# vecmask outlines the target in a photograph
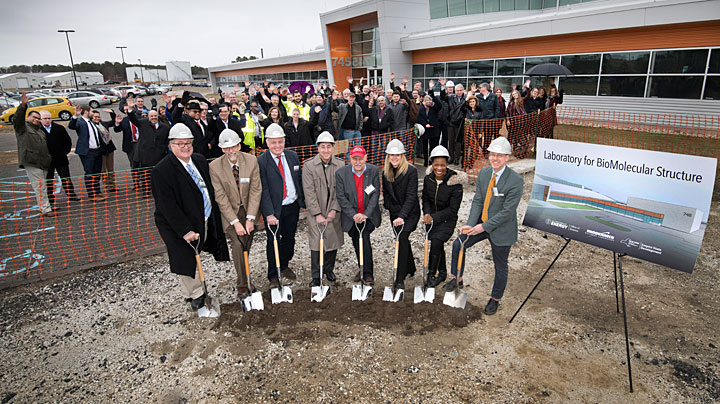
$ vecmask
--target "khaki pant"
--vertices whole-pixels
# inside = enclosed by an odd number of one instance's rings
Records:
[[[102,170],[103,182],[105,186],[105,192],[111,192],[116,189],[115,181],[114,164],[114,151],[106,155],[102,155]]]
[[[237,274],[237,284],[238,288],[245,287],[249,287],[248,280],[245,270],[245,260],[243,252],[243,246],[239,240],[234,228],[234,226],[229,226],[226,230],[226,236],[231,240],[232,258]],[[240,238],[245,245],[245,247],[249,253],[251,247],[254,234],[256,230],[254,230],[250,235],[240,236]],[[237,216],[240,220],[240,224],[245,226],[246,220],[246,213],[244,207],[240,207]]]
[[[183,275],[179,275],[179,279],[181,288],[182,297],[196,299],[203,295],[204,291],[197,272],[194,278],[189,276]]]
[[[47,196],[47,192],[46,181],[47,171],[37,167],[25,165],[25,170],[27,174],[29,182],[35,193],[35,195],[38,206],[42,213],[47,213],[52,211],[50,203]]]

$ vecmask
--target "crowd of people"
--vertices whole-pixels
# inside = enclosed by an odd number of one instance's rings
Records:
[[[488,237],[492,246],[496,273],[492,295],[485,312],[494,313],[506,285],[508,251],[517,238],[516,208],[522,191],[522,179],[505,165],[513,148],[507,138],[494,136],[486,149],[491,167],[480,172],[470,216],[461,230],[467,241],[454,243],[449,281],[444,246],[454,234],[466,175],[447,166],[461,161],[465,120],[495,120],[532,112],[561,103],[563,94],[552,87],[547,97],[543,89],[531,88],[529,81],[512,90],[508,104],[492,82],[466,88],[442,78],[430,81],[427,93],[419,81],[410,86],[407,76],[395,86],[393,73],[388,90],[348,79],[348,89],[342,90],[321,84],[294,89],[277,87],[271,83],[245,83],[245,91],[220,92],[220,100],[185,91],[181,97],[163,94],[164,105],[145,105],[143,98],[122,97],[119,114],[107,109],[111,120],[101,121],[100,112],[80,104],[68,126],[78,134],[75,151],[82,162],[87,199],[101,202],[107,193],[117,192],[114,176],[114,145],[110,132],[123,132],[121,149],[131,163],[134,189],[156,202],[155,222],[168,250],[171,272],[180,275],[182,293],[195,310],[203,306],[205,296],[197,276],[193,249],[187,246],[193,241],[220,260],[230,260],[226,239],[230,239],[240,298],[256,290],[246,276],[243,252],[250,251],[256,222],[262,215],[267,236],[267,276],[271,288],[279,287],[277,264],[284,278],[297,279],[289,264],[294,257],[296,232],[301,208],[307,211],[313,287],[320,283],[320,254],[324,254],[323,275],[333,283],[336,254],[347,232],[359,257],[362,244],[365,263],[353,279],[371,287],[375,281],[370,234],[381,225],[380,191],[392,225],[399,230],[399,263],[394,287],[402,289],[406,278],[417,271],[409,237],[419,223],[432,227],[430,234],[429,273],[424,283],[432,288],[446,281],[445,291],[463,287],[462,272],[455,269],[458,251]],[[70,201],[80,200],[70,179],[67,155],[73,143],[66,130],[41,112],[30,111],[26,119],[27,98],[24,94],[14,121],[20,165],[27,170],[43,216],[55,216],[52,178],[57,171]],[[405,146],[398,138],[387,143],[384,167],[367,163],[367,151],[355,141],[346,157],[349,164],[333,155],[334,142],[415,128],[422,146],[419,152],[427,166],[422,193],[418,195],[418,170],[407,161]],[[317,155],[303,162],[289,147],[316,145]],[[276,236],[281,244],[277,261],[272,243]],[[319,251],[319,232],[324,234],[324,251]]]

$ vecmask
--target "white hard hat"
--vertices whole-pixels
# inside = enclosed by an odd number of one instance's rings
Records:
[[[171,128],[169,132],[168,139],[195,139],[190,129],[186,125],[182,123],[178,123]]]
[[[271,123],[268,127],[266,131],[265,136],[266,139],[279,138],[284,138],[285,134],[283,128],[279,125],[275,123]]]
[[[233,130],[227,128],[222,131],[220,135],[218,144],[220,148],[229,148],[238,145],[241,141],[239,135]]]
[[[446,87],[455,87],[455,83],[454,85],[453,81],[447,81],[446,83]]]
[[[321,143],[330,143],[334,144],[335,142],[333,135],[326,131],[323,131],[318,137],[316,141],[316,145],[318,145]]]
[[[500,136],[491,142],[488,148],[488,152],[492,152],[509,155],[512,154],[512,147],[510,143],[506,137]]]
[[[392,139],[387,145],[385,150],[386,154],[405,154],[405,149],[403,143],[398,139]]]
[[[425,127],[422,125],[416,122],[415,127],[418,131],[419,132],[419,136],[423,136],[425,131]]]
[[[448,159],[450,158],[450,156],[448,151],[444,146],[440,145],[439,145],[432,149],[429,157],[431,161],[434,157],[444,157]]]

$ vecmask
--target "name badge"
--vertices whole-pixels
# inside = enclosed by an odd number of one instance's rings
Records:
[[[492,190],[494,196],[498,197],[505,196],[504,193],[499,193],[497,187],[493,187]]]
[[[240,178],[240,183],[249,183],[250,181],[250,179],[248,178]]]
[[[296,165],[297,166],[293,166],[293,170],[296,172],[300,170],[300,167]]]
[[[365,188],[365,193],[369,195],[370,194],[375,190],[374,186],[373,185],[369,185],[369,186]]]

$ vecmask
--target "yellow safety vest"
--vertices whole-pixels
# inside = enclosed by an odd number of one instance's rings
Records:
[[[243,143],[252,149],[256,148],[255,139],[255,123],[252,118],[249,112],[245,114],[246,122],[245,126],[241,129],[244,135]],[[260,130],[261,136],[261,143],[264,143],[264,130],[261,126]],[[267,118],[264,114],[260,114],[260,121],[261,121]]]
[[[282,101],[287,113],[288,117],[291,117],[293,109],[297,108],[300,112],[300,117],[308,121],[310,120],[310,106],[307,104],[298,106],[292,101]]]

